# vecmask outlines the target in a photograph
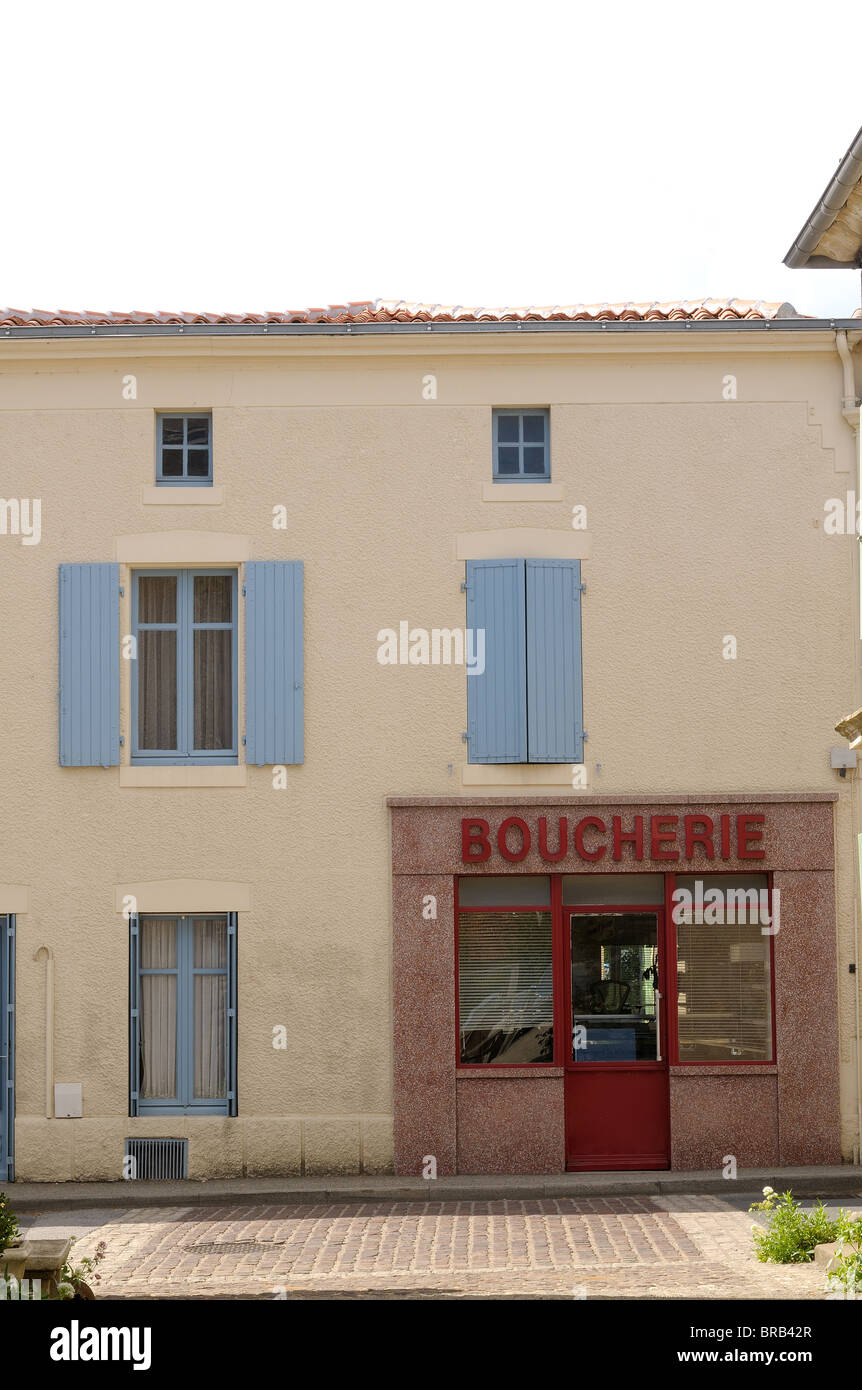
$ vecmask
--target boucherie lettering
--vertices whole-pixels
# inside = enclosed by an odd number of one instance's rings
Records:
[[[665,814],[601,817],[592,814],[576,819],[564,816],[549,818],[541,815],[532,822],[518,816],[507,816],[494,830],[485,818],[464,818],[461,822],[463,864],[486,862],[498,853],[507,862],[521,862],[534,849],[542,861],[555,864],[572,857],[592,864],[604,859],[666,862],[700,860],[763,860],[764,814],[747,813],[738,815],[722,814],[718,816]]]

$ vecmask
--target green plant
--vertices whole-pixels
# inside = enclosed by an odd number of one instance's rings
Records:
[[[756,1257],[763,1262],[791,1263],[810,1262],[814,1257],[814,1248],[817,1244],[836,1240],[846,1219],[843,1212],[835,1219],[830,1218],[821,1200],[809,1211],[804,1211],[789,1190],[780,1196],[770,1187],[764,1187],[764,1201],[750,1205],[749,1211],[764,1211],[770,1218],[765,1228],[756,1222],[752,1227]]]
[[[60,1300],[74,1298],[80,1284],[87,1282],[92,1275],[95,1282],[101,1281],[101,1275],[95,1272],[97,1266],[105,1259],[107,1251],[106,1242],[100,1240],[92,1257],[82,1257],[80,1264],[75,1266],[67,1261],[57,1274],[57,1293]]]
[[[16,1240],[19,1234],[19,1225],[10,1207],[5,1192],[0,1191],[0,1253]]]
[[[842,1214],[838,1238],[838,1247],[828,1267],[826,1289],[832,1298],[862,1299],[862,1217],[851,1221]]]

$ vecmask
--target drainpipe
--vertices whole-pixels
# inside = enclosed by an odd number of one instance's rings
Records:
[[[862,833],[858,781],[854,776],[851,785],[851,800],[856,848],[854,856],[854,955],[857,974],[853,976],[855,1008],[857,1140],[854,1147],[853,1160],[856,1165],[862,1162],[862,1019],[860,1015],[860,921],[862,914]],[[845,331],[837,331],[836,346],[843,370],[842,416],[854,432],[855,458],[854,499],[862,497],[862,461],[860,457],[860,411],[857,402],[853,360]],[[856,687],[856,707],[862,706],[862,689],[860,685],[860,638],[862,634],[862,612],[859,607],[862,596],[862,579],[860,575],[860,546],[862,540],[857,540],[853,557],[854,607],[854,683]],[[854,516],[853,523],[854,534],[856,529]]]
[[[836,332],[836,347],[843,367],[843,382],[842,415],[850,426],[858,433],[860,413],[856,395],[854,367],[846,331],[841,330]]]
[[[34,954],[34,960],[46,962],[45,987],[45,1112],[47,1119],[53,1118],[54,1077],[54,959],[53,952],[43,945]]]

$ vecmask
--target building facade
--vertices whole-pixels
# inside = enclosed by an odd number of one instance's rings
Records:
[[[0,316],[0,616],[3,654],[0,1083],[4,1180],[118,1179],[171,1169],[193,1178],[339,1172],[470,1173],[810,1164],[859,1159],[857,771],[833,766],[836,714],[860,706],[856,438],[844,415],[847,354],[858,373],[860,322],[805,320],[787,306],[738,302],[498,312],[374,304],[249,319],[185,316]]]

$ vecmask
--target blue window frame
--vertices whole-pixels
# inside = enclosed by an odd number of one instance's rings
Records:
[[[550,482],[550,415],[548,409],[528,409],[494,409],[493,414],[493,479],[499,482]]]
[[[137,571],[133,574],[132,617],[135,656],[132,680],[132,761],[137,764],[170,765],[193,763],[221,765],[237,763],[237,574],[229,569]]]
[[[157,449],[156,482],[158,486],[172,487],[212,486],[213,478],[212,455],[212,416],[208,412],[184,414],[158,414],[157,419]]]
[[[15,1061],[15,917],[11,915],[0,915],[0,1185],[14,1180]]]
[[[237,1111],[236,1070],[237,1012],[236,989],[236,913],[187,915],[148,915],[132,918],[130,926],[130,1113],[235,1115]]]

